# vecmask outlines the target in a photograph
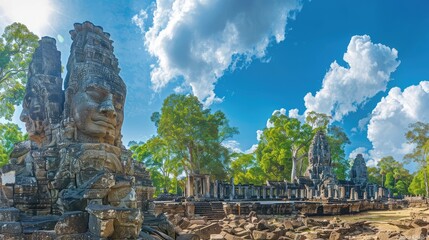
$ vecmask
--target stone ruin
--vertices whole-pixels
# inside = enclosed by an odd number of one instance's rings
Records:
[[[387,200],[389,193],[386,189],[374,184],[368,183],[368,177],[366,165],[362,155],[358,154],[353,163],[350,174],[350,180],[338,180],[333,172],[331,156],[328,142],[324,132],[318,131],[312,140],[308,153],[309,165],[304,176],[297,177],[294,182],[282,181],[267,181],[266,185],[259,186],[250,184],[234,184],[233,179],[229,182],[221,181],[211,181],[209,175],[205,174],[195,174],[188,177],[186,187],[186,197],[198,200],[227,200],[231,201],[248,200],[276,200],[281,199],[307,201],[346,201],[369,200]]]
[[[119,74],[118,61],[114,54],[110,35],[88,21],[81,24],[76,24],[70,33],[73,41],[67,65],[67,74],[62,88],[60,53],[56,48],[55,38],[44,37],[40,40],[29,68],[29,77],[20,118],[25,124],[30,140],[17,144],[11,154],[10,164],[0,169],[0,239],[153,239],[141,229],[151,233],[158,232],[142,225],[150,204],[154,191],[150,177],[144,166],[131,158],[131,152],[124,147],[121,140],[121,129],[124,118],[124,105],[126,94],[126,86]],[[157,218],[149,215],[148,220],[157,223]]]

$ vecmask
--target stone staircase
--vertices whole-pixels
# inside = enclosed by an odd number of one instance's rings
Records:
[[[217,220],[221,219],[225,217],[225,214],[223,208],[223,203],[221,202],[195,202],[195,214],[201,216],[206,216],[208,220]]]

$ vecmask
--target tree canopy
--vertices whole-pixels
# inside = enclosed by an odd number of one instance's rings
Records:
[[[157,136],[154,136],[145,143],[132,146],[131,148],[134,152],[134,156],[145,163],[152,172],[152,176],[160,174],[159,179],[160,185],[167,190],[171,189],[170,177],[176,178],[183,173],[187,175],[194,173],[205,173],[210,174],[217,179],[226,179],[228,175],[231,156],[230,152],[226,147],[222,145],[223,141],[238,133],[237,128],[229,126],[229,122],[224,113],[220,111],[212,113],[210,109],[204,109],[203,106],[195,96],[191,95],[185,95],[173,94],[165,99],[160,112],[153,113],[151,119],[157,127]]]
[[[9,161],[9,156],[13,149],[15,143],[23,141],[27,139],[28,138],[27,134],[23,134],[17,125],[13,123],[0,123],[0,167],[8,163]]]
[[[420,169],[427,169],[427,164],[429,153],[429,124],[427,123],[417,122],[409,125],[409,129],[406,133],[405,136],[409,143],[414,145],[414,147],[410,153],[406,154],[404,158],[409,161],[413,161],[419,165]],[[428,182],[427,171],[422,171],[423,173],[425,188],[425,192],[426,196],[429,196],[429,186]]]
[[[279,112],[272,115],[268,121],[271,126],[264,129],[261,136],[256,153],[256,158],[261,168],[267,177],[271,180],[283,180],[287,178],[291,179],[292,182],[298,174],[302,174],[304,161],[307,157],[309,144],[313,136],[312,128],[308,124],[302,123],[297,118],[291,118]],[[298,163],[302,164],[300,168],[298,168]]]
[[[15,110],[15,106],[21,104],[24,94],[27,77],[28,67],[31,61],[31,58],[38,44],[38,37],[33,33],[24,25],[20,23],[13,23],[5,28],[4,32],[0,38],[0,118],[3,117],[10,121]]]

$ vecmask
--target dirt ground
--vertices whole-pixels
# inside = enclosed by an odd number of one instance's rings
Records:
[[[363,212],[356,214],[344,215],[336,216],[343,220],[350,222],[364,221],[379,222],[384,222],[388,221],[406,219],[410,219],[411,213],[413,212],[417,212],[429,215],[429,208],[406,208],[398,210],[376,211],[371,211]],[[334,217],[328,216],[319,216],[315,217],[310,217],[312,218],[320,220],[326,219],[330,220]]]

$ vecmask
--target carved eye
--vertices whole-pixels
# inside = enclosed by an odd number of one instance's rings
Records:
[[[98,102],[102,101],[106,96],[106,93],[100,89],[94,88],[95,87],[90,87],[85,90],[86,94],[92,99]]]
[[[123,106],[123,101],[121,97],[115,97],[114,103],[115,105],[115,109],[120,110],[122,110]]]

